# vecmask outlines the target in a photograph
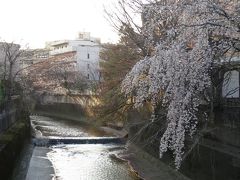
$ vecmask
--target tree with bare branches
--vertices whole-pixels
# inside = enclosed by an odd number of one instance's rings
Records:
[[[102,77],[101,83],[99,85],[99,96],[101,102],[97,108],[98,113],[99,115],[99,119],[102,119],[102,121],[119,122],[119,121],[124,122],[127,116],[127,111],[132,108],[132,103],[127,103],[124,96],[121,92],[120,85],[126,74],[141,56],[141,54],[136,47],[131,45],[123,36],[121,42],[117,44],[107,44],[103,45],[103,48],[100,54],[101,61],[100,64],[101,69],[100,70]]]
[[[20,49],[20,45],[12,43],[1,42],[0,45],[0,60],[1,66],[0,64],[1,72],[1,79],[3,83],[5,94],[7,99],[10,100],[14,90],[14,82],[16,78],[16,75],[20,68],[20,66],[19,62],[22,51]]]

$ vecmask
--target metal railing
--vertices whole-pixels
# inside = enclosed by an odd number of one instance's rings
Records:
[[[20,106],[19,99],[21,98],[17,97],[13,97],[13,99],[9,101],[6,101],[1,104],[0,113],[0,133],[4,132],[6,130],[14,124],[17,120],[19,116],[20,110],[19,104]]]

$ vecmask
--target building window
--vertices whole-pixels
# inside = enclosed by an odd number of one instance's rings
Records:
[[[90,54],[88,52],[87,56],[88,60],[90,58]]]
[[[90,75],[88,73],[87,75],[87,79],[90,79]]]
[[[83,34],[79,34],[79,39],[83,39]]]

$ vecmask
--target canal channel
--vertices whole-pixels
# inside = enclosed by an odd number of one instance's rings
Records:
[[[127,162],[123,161],[115,156],[125,151],[125,144],[108,143],[106,144],[65,144],[61,143],[56,145],[46,144],[47,145],[36,146],[37,139],[46,138],[66,138],[70,139],[86,137],[84,138],[102,137],[106,138],[112,135],[100,130],[97,128],[84,123],[62,119],[43,116],[31,116],[31,123],[33,131],[33,137],[31,142],[26,143],[25,148],[17,164],[13,174],[13,180],[24,180],[22,179],[33,180],[37,179],[46,180],[113,180],[134,180],[139,179],[134,172],[132,172]]]

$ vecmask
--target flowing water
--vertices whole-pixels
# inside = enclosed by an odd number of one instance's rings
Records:
[[[60,145],[52,146],[48,147],[50,152],[46,153],[46,158],[51,162],[54,169],[55,174],[53,179],[62,180],[131,180],[138,179],[134,173],[130,171],[130,168],[127,163],[118,159],[115,155],[125,150],[124,145],[116,144],[70,144],[66,145],[61,143]],[[31,116],[31,123],[35,133],[36,137],[96,137],[110,136],[96,128],[89,125],[83,123],[73,122],[67,120],[55,118],[46,117],[42,116]]]
[[[95,137],[110,136],[105,133],[97,128],[85,123],[81,122],[72,121],[64,119],[48,117],[44,116],[31,116],[31,124],[34,130],[35,134],[35,136],[40,137],[90,137]]]
[[[134,179],[134,177],[129,170],[127,164],[111,157],[111,155],[120,151],[122,147],[115,145],[103,145],[99,144],[95,145],[91,144],[92,145],[69,145],[57,146],[53,147],[51,152],[47,153],[49,158],[53,164],[57,178],[57,179],[68,180],[130,180]]]

